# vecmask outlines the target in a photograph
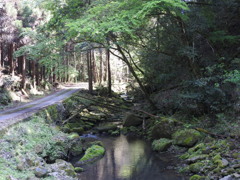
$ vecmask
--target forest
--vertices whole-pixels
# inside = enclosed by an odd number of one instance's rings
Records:
[[[138,112],[144,112],[146,120],[155,117],[169,117],[179,120],[184,127],[194,129],[206,136],[232,141],[236,145],[240,137],[240,0],[97,0],[0,0],[0,106],[6,106],[12,102],[9,92],[19,93],[25,95],[29,93],[37,94],[43,91],[55,88],[61,84],[67,83],[88,82],[89,94],[95,96],[97,90],[103,92],[107,98],[114,97],[119,93],[125,93],[133,98],[133,103],[140,104]],[[220,163],[215,169],[217,176],[211,176],[216,179],[232,173],[222,173],[221,168],[226,167]],[[239,164],[239,146],[233,147],[235,153]],[[198,159],[193,162],[204,159],[195,148]],[[152,132],[158,121],[148,126]],[[236,179],[240,177],[240,170],[235,167],[235,172],[239,175]],[[194,174],[200,171],[189,170]],[[188,159],[192,157],[188,153]],[[163,127],[168,129],[169,125]]]

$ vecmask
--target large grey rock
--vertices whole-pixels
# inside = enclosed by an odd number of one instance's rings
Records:
[[[153,139],[167,138],[171,139],[172,135],[177,129],[180,125],[180,123],[174,119],[170,118],[163,117],[153,128],[151,132],[151,135]]]
[[[176,132],[173,134],[174,144],[177,145],[185,147],[191,147],[195,145],[200,139],[201,138],[201,134],[197,131],[193,129],[184,129],[186,130],[181,130]]]
[[[233,180],[235,179],[231,176],[233,175],[230,175],[226,176],[218,180]]]
[[[130,113],[127,113],[123,121],[123,125],[124,127],[137,126],[142,124],[143,120],[134,114]]]
[[[38,168],[35,168],[34,172],[35,176],[41,178],[41,177],[45,177],[47,175],[48,171],[46,168],[40,167],[36,167]]]

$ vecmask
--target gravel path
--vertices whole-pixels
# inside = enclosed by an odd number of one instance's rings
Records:
[[[0,112],[0,131],[1,131],[18,122],[31,116],[40,110],[57,103],[69,97],[74,93],[77,92],[82,89],[86,89],[86,83],[79,83],[79,84],[71,86],[66,87],[63,89],[53,94],[37,100],[27,103],[23,105]]]

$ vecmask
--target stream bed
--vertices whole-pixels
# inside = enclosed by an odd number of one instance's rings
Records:
[[[189,178],[179,175],[172,167],[177,164],[177,159],[172,154],[166,153],[156,153],[151,150],[150,144],[140,138],[128,136],[121,135],[117,137],[101,136],[99,138],[103,143],[106,150],[104,157],[93,164],[83,166],[85,171],[79,174],[78,178],[82,180],[185,180]]]

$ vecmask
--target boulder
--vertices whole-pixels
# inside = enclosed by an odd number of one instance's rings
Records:
[[[203,169],[204,165],[203,163],[199,162],[192,164],[189,166],[189,170],[193,173],[198,173]]]
[[[161,118],[161,121],[156,124],[153,128],[151,132],[151,135],[153,139],[167,138],[171,138],[173,133],[177,130],[180,125],[180,123],[174,119],[170,118]]]
[[[112,124],[110,125],[96,127],[96,129],[99,133],[111,131],[114,131],[118,129],[117,125]]]
[[[42,167],[39,167],[35,168],[34,172],[35,176],[41,178],[46,176],[48,172],[48,170],[46,168]]]
[[[73,180],[77,179],[76,177],[77,175],[75,171],[75,169],[72,164],[63,160],[59,159],[57,159],[55,163],[50,165],[49,164],[49,169],[51,169],[51,173],[48,174],[56,179],[63,180]]]
[[[206,178],[206,177],[198,175],[194,175],[192,176],[191,176],[189,180],[205,180]]]
[[[186,130],[181,130],[174,133],[173,136],[174,144],[177,145],[185,147],[192,147],[200,140],[201,136],[201,134],[197,131],[193,129],[184,129]]]
[[[142,124],[143,120],[134,114],[130,113],[127,113],[123,121],[123,126],[126,127],[134,126],[138,126]]]
[[[153,141],[152,146],[153,150],[158,151],[166,151],[172,144],[172,140],[164,138],[157,140],[155,140]]]
[[[84,155],[76,164],[76,166],[80,166],[86,164],[92,163],[99,159],[104,155],[105,151],[105,149],[101,146],[97,145],[93,145],[87,149]]]

